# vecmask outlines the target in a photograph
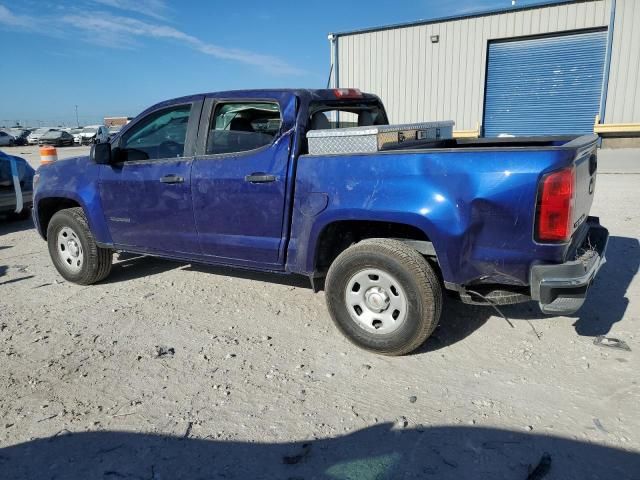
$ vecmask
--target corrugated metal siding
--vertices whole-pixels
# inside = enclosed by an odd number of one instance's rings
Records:
[[[387,106],[391,121],[395,123],[417,122],[423,120],[456,120],[456,129],[472,129],[482,122],[487,44],[490,40],[607,26],[610,14],[610,0],[598,0],[516,12],[511,12],[451,21],[364,33],[338,36],[339,66],[339,85],[358,87],[381,96]],[[432,44],[430,40],[431,35],[440,35],[440,43]],[[633,2],[638,0],[622,0]]]
[[[614,24],[613,45],[607,102],[604,122],[609,123],[627,123],[640,122],[640,75],[640,0],[617,0],[615,26]]]
[[[594,118],[599,112],[606,54],[607,30],[580,34],[553,36],[516,41],[491,42],[489,46],[489,53],[485,102],[484,135],[490,137],[506,134],[519,135],[585,134],[593,132]]]

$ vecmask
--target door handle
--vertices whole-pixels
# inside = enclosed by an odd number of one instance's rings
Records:
[[[260,172],[258,173],[254,173],[250,175],[245,176],[245,181],[252,183],[268,183],[276,181],[276,176]]]
[[[160,178],[160,183],[170,184],[184,183],[184,178],[180,176],[178,176],[174,174],[170,174],[164,176]]]

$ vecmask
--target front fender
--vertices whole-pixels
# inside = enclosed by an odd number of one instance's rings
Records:
[[[43,208],[48,208],[58,200],[62,203],[70,201],[79,205],[84,211],[88,221],[90,229],[98,243],[111,246],[112,240],[104,216],[99,193],[99,180],[100,166],[92,162],[86,156],[59,161],[39,168],[38,172],[40,176],[38,183],[34,190],[34,220],[37,229],[42,237],[46,238],[46,227],[40,224],[41,213]]]

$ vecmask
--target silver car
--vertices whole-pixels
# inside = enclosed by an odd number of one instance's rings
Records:
[[[0,146],[13,146],[15,143],[15,139],[13,136],[6,132],[0,130]]]

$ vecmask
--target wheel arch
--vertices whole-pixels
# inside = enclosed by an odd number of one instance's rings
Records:
[[[408,244],[426,256],[432,257],[437,261],[436,249],[433,245],[433,239],[423,226],[407,219],[392,219],[381,216],[375,219],[367,218],[358,219],[350,218],[338,218],[317,227],[317,234],[311,234],[306,267],[314,276],[321,277],[327,272],[329,267],[338,255],[352,244],[371,238],[384,238],[400,240]]]
[[[91,211],[80,198],[76,198],[71,196],[52,196],[38,199],[34,206],[36,209],[36,218],[37,228],[43,239],[47,240],[47,229],[52,217],[59,211],[70,208],[80,207],[83,210],[87,219],[89,226],[97,241],[101,244],[110,245],[111,241],[110,237],[103,227],[104,223],[101,218],[95,219],[96,213]]]

